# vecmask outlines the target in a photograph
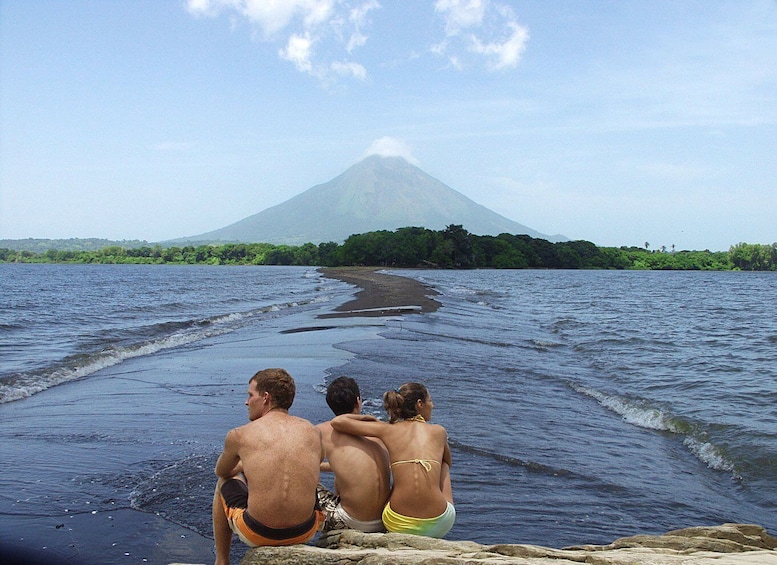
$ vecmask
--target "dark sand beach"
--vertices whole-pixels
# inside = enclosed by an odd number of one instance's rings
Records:
[[[356,316],[383,316],[389,314],[420,312],[434,312],[441,304],[433,298],[438,292],[415,280],[400,276],[381,273],[376,268],[362,267],[344,267],[342,268],[323,268],[319,270],[324,276],[355,285],[360,288],[353,299],[335,308],[333,313],[319,315],[318,318],[330,318]]]

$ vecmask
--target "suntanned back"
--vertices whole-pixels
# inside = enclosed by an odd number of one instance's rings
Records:
[[[387,428],[384,439],[392,452],[394,484],[402,484],[404,488],[395,490],[391,500],[391,508],[397,512],[424,518],[437,516],[445,510],[447,502],[441,487],[441,475],[443,471],[443,465],[448,466],[450,461],[446,460],[445,447],[447,443],[447,433],[442,426],[431,424],[420,425],[412,422],[398,422]],[[400,461],[413,461],[418,459],[430,462],[428,469],[416,462],[395,464]]]
[[[254,518],[269,527],[280,528],[298,525],[311,517],[315,505],[320,463],[323,457],[323,448],[320,431],[307,420],[290,415],[283,411],[270,411],[262,417],[236,429],[239,440],[239,453],[243,466],[243,471],[249,486],[248,512]],[[279,507],[284,509],[283,515],[276,511]]]

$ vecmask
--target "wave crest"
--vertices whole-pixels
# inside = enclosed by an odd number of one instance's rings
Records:
[[[58,385],[85,377],[133,358],[151,355],[160,351],[179,347],[237,330],[259,316],[298,306],[298,303],[277,304],[246,312],[239,312],[217,315],[207,319],[187,322],[164,322],[144,329],[143,334],[147,337],[143,341],[121,345],[109,345],[99,352],[74,356],[64,359],[59,365],[36,371],[5,376],[0,384],[0,404],[23,399]]]
[[[734,463],[727,458],[721,448],[715,445],[709,440],[708,435],[701,426],[679,416],[672,414],[666,410],[651,405],[646,401],[632,399],[617,395],[611,395],[595,389],[573,383],[568,384],[574,390],[598,401],[600,405],[620,415],[626,422],[636,426],[648,429],[673,433],[683,437],[683,443],[691,453],[711,469],[729,472],[738,477]]]

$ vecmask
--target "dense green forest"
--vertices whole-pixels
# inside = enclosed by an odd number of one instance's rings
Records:
[[[58,250],[89,251],[96,251],[109,246],[119,246],[127,248],[135,248],[143,246],[150,246],[149,242],[142,240],[120,240],[120,241],[97,238],[41,239],[43,238],[28,238],[26,239],[0,239],[0,249],[6,248],[8,249],[29,251],[35,253],[43,253],[52,249]]]
[[[342,244],[332,242],[294,246],[260,243],[187,246],[179,247],[110,245],[96,250],[61,250],[51,249],[41,252],[0,248],[0,262],[51,263],[265,265],[416,267],[432,268],[581,269],[700,270],[730,270],[777,271],[777,242],[770,245],[742,243],[731,246],[728,252],[650,250],[647,243],[644,248],[632,247],[599,247],[588,241],[551,242],[522,235],[501,234],[497,236],[482,236],[471,234],[460,225],[449,225],[446,229],[437,231],[419,227],[408,227],[390,231],[376,231],[351,236]]]

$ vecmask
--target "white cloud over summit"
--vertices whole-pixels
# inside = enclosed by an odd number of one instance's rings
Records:
[[[419,161],[413,156],[411,147],[405,142],[399,139],[388,136],[384,136],[373,141],[364,156],[367,157],[373,155],[377,155],[383,157],[401,157],[405,159],[409,162],[415,165],[419,165]]]

